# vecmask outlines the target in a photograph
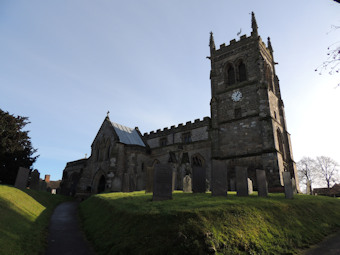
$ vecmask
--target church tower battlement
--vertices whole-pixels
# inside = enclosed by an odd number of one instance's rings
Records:
[[[275,71],[275,64],[271,42],[269,37],[266,45],[258,34],[258,28],[254,13],[251,15],[252,31],[250,36],[242,35],[239,41],[231,40],[229,45],[222,44],[219,49],[216,49],[213,33],[210,34],[210,52],[211,70],[210,74],[211,84],[211,129],[210,133],[212,148],[212,158],[227,161],[230,180],[235,177],[235,166],[239,165],[248,167],[248,176],[255,178],[255,169],[265,169],[271,186],[276,187],[283,184],[282,171],[289,171],[294,178],[296,174],[296,168],[293,158],[289,133],[287,132],[283,101],[281,97],[279,81]]]

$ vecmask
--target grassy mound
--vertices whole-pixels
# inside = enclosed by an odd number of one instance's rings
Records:
[[[25,190],[23,191],[10,186],[0,185],[0,254],[22,255],[25,254],[42,254],[42,253],[46,247],[46,232],[49,222],[50,216],[55,206],[66,199],[65,197],[58,195],[52,195],[46,192],[40,192],[33,190]]]
[[[244,197],[238,197],[234,194],[228,194],[228,198],[218,197],[213,197],[209,194],[199,194],[173,193],[173,200],[155,202],[151,202],[152,195],[141,192],[131,193],[110,193],[93,196],[80,204],[80,211],[84,229],[88,237],[93,243],[98,254],[287,254],[296,253],[298,249],[302,249],[321,240],[324,236],[340,229],[340,200],[328,197],[299,195],[292,200],[285,199],[283,194],[272,194],[267,198],[261,198],[256,196]]]

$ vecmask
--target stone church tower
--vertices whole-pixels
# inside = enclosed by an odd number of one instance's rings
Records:
[[[226,161],[228,168],[228,177],[231,187],[235,173],[235,166],[246,166],[248,170],[248,176],[255,180],[255,169],[266,169],[269,186],[273,192],[276,187],[283,185],[282,171],[289,171],[292,177],[296,177],[296,168],[292,153],[290,135],[287,131],[283,102],[281,98],[279,80],[275,71],[275,64],[272,47],[268,37],[267,47],[258,34],[258,29],[254,13],[252,13],[252,32],[249,38],[245,35],[241,36],[239,41],[232,40],[229,45],[222,44],[219,49],[216,49],[212,32],[210,36],[210,51],[211,71],[210,75],[211,83],[211,130],[210,130],[212,158]]]

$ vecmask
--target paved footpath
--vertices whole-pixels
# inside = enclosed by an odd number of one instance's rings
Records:
[[[57,206],[52,215],[50,220],[48,240],[48,247],[45,255],[95,255],[90,245],[81,231],[80,231],[78,215],[78,202],[65,202]]]
[[[338,232],[334,234],[327,237],[321,242],[313,246],[309,249],[301,253],[304,255],[339,255],[340,253],[340,232]]]

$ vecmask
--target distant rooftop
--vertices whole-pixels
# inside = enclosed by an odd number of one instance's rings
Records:
[[[136,129],[134,129],[121,125],[117,123],[111,122],[112,126],[114,127],[115,131],[117,134],[121,143],[135,145],[137,145],[145,147],[145,145],[141,138]]]

